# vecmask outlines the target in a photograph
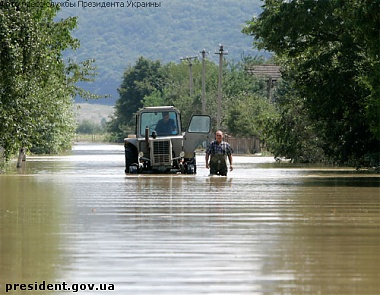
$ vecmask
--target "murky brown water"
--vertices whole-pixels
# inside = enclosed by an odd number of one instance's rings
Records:
[[[198,159],[198,174],[194,176],[171,175],[167,176],[124,176],[123,147],[110,145],[78,145],[71,156],[55,157],[29,157],[24,170],[12,169],[0,177],[0,294],[6,294],[6,288],[19,288],[7,294],[148,294],[380,294],[380,178],[376,175],[357,174],[349,169],[330,169],[274,163],[272,158],[235,157],[235,169],[227,178],[209,177],[201,155]],[[49,287],[71,288],[70,291],[42,291],[48,284],[62,284]],[[23,287],[9,284],[32,284]]]

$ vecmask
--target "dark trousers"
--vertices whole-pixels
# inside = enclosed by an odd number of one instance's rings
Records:
[[[210,174],[213,175],[217,175],[226,176],[227,174],[227,168],[226,159],[224,155],[220,154],[214,154],[216,155],[211,155],[210,162]]]

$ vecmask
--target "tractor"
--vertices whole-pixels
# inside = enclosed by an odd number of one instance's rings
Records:
[[[195,151],[202,143],[210,138],[211,118],[207,115],[193,115],[188,126],[187,131],[183,131],[181,123],[181,118],[179,110],[172,106],[161,106],[157,107],[144,107],[136,113],[136,117],[135,134],[130,134],[124,139],[125,153],[125,174],[152,173],[161,173],[192,174],[196,174],[196,155]]]

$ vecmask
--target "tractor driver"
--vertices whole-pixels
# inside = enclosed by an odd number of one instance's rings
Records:
[[[162,115],[162,119],[159,120],[155,129],[155,132],[156,130],[158,136],[169,135],[173,134],[174,131],[176,131],[175,122],[174,120],[170,118],[169,113],[170,112],[163,112]]]

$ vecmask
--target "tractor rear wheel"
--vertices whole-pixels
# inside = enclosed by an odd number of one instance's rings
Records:
[[[134,145],[130,144],[126,144],[125,147],[125,163],[126,167],[125,172],[127,174],[131,173],[130,167],[133,166],[139,167],[138,166],[138,154],[137,149]]]

